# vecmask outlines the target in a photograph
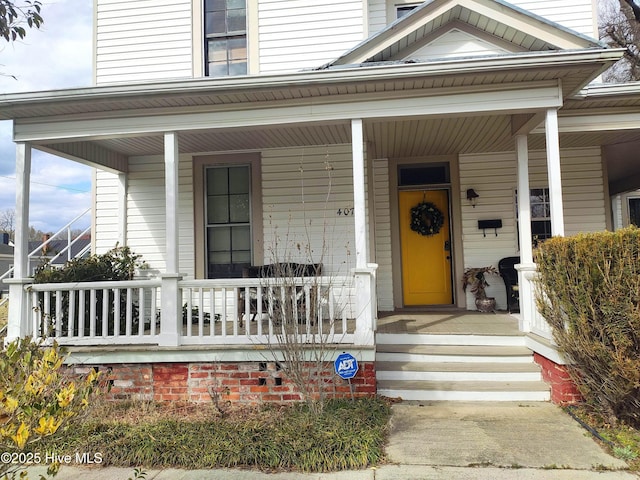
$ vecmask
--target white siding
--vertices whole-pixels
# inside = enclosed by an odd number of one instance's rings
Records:
[[[259,35],[260,73],[292,71],[319,67],[336,58],[363,40],[365,34],[363,0],[326,0],[310,2],[306,0],[259,0]]]
[[[101,170],[96,170],[95,191],[96,196],[95,211],[95,229],[93,234],[95,235],[95,253],[102,254],[115,247],[118,240],[119,220],[118,222],[119,212],[119,182],[118,175]]]
[[[302,263],[323,262],[325,274],[334,276],[348,275],[355,262],[354,239],[354,219],[351,213],[353,206],[352,154],[350,144],[337,146],[296,148],[264,151],[262,155],[262,182],[265,249],[265,263],[277,261],[298,261]],[[344,215],[345,208],[348,214]]]
[[[96,11],[97,16],[95,37],[96,71],[96,84],[100,84],[174,78],[192,77],[192,21],[191,0],[138,0],[134,2],[129,0],[98,0]]]
[[[421,60],[425,60],[437,58],[444,58],[466,56],[494,55],[506,53],[506,50],[499,48],[494,45],[459,30],[455,29],[446,33],[432,42],[413,53],[408,55],[406,59]]]
[[[518,254],[515,201],[516,179],[516,153],[495,153],[489,154],[460,156],[460,190],[465,268],[492,265],[496,266],[500,258]],[[605,208],[609,208],[604,193],[600,148],[562,150],[561,159],[565,228],[565,235],[572,235],[581,232],[597,231],[606,229]],[[530,188],[548,187],[545,152],[530,152]],[[487,291],[488,295],[496,298],[499,308],[505,308],[505,288],[500,278],[488,279],[490,286]],[[496,237],[493,230],[486,230],[486,238],[477,227],[477,220],[501,219],[503,226]],[[473,188],[480,196],[474,209],[465,197],[467,188]],[[472,298],[468,295],[467,304],[473,305]]]
[[[389,198],[389,167],[387,159],[373,160],[374,186],[374,215],[375,223],[374,227],[375,237],[375,260],[378,265],[377,280],[378,310],[383,311],[394,311],[393,296],[392,256],[391,233],[391,219]]]
[[[128,224],[127,232],[128,244],[135,253],[142,255],[152,271],[165,272],[165,210],[164,165],[163,158],[159,156],[152,157],[131,157],[129,166],[128,200],[127,204]],[[180,271],[186,279],[194,278],[194,247],[192,163],[190,156],[181,156],[179,166],[179,193],[178,200]]]
[[[509,3],[583,34],[588,36],[597,38],[597,32],[592,0],[574,0],[569,2],[562,0],[511,0]],[[382,29],[392,21],[387,21],[387,3],[396,3],[391,0],[369,0],[369,35],[372,35]]]

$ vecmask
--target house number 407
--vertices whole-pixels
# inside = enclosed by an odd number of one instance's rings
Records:
[[[351,208],[341,208],[337,210],[337,215],[340,216],[353,216],[354,214],[354,208],[350,207]]]

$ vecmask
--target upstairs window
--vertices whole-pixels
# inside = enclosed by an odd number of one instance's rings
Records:
[[[204,13],[205,51],[206,76],[234,76],[247,74],[247,29],[246,0],[204,0],[205,9]]]
[[[396,19],[398,19],[408,14],[409,13],[418,6],[420,5],[418,2],[417,4],[401,5],[396,5]]]

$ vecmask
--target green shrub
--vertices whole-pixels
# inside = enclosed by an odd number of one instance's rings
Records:
[[[540,245],[536,252],[539,276],[537,301],[543,315],[551,325],[554,338],[561,352],[572,362],[570,373],[585,400],[611,419],[623,420],[640,427],[640,229],[629,228],[615,232],[604,232],[578,235],[574,237],[550,239]]]
[[[26,338],[13,341],[0,353],[0,450],[6,455],[15,454],[17,459],[21,458],[20,452],[28,451],[31,445],[45,438],[58,435],[66,429],[72,420],[86,410],[97,383],[98,373],[92,370],[86,377],[70,377],[64,374],[62,367],[64,356],[56,345],[43,347]],[[21,465],[3,461],[0,465],[0,478],[13,478],[16,471],[22,469]],[[37,453],[43,457],[35,459],[33,463],[44,463],[44,453]],[[49,474],[55,474],[57,465],[52,464]]]
[[[35,284],[48,283],[120,281],[132,280],[136,269],[145,268],[146,264],[140,261],[141,256],[133,253],[129,247],[117,247],[103,254],[91,256],[87,258],[79,258],[69,261],[61,268],[57,268],[49,264],[40,265],[36,270],[33,277]],[[91,310],[90,297],[86,297],[82,306],[80,298],[76,295],[74,299],[74,307],[75,317],[73,335],[78,335],[80,310],[84,310],[84,318],[89,318]],[[63,336],[68,335],[68,317],[70,298],[68,292],[62,292],[61,306],[62,310],[60,330]],[[107,301],[109,306],[108,315],[108,334],[114,334],[115,323],[114,290],[108,290]],[[57,328],[55,314],[41,316],[41,330],[47,337]],[[121,290],[120,295],[120,320],[124,320],[126,313],[126,290]],[[96,296],[95,303],[95,312],[102,312],[104,298],[101,294]],[[39,293],[38,298],[38,307],[40,312],[44,312],[44,293]],[[96,325],[97,331],[102,331],[102,318],[98,316]],[[133,318],[138,319],[138,306],[134,302],[133,309]],[[125,334],[125,322],[120,321],[120,334]],[[55,305],[57,293],[53,292],[50,301],[51,305]],[[89,335],[89,325],[86,324],[84,334]]]

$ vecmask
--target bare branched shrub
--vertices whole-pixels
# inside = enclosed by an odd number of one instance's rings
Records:
[[[563,354],[573,362],[569,370],[583,397],[613,421],[619,419],[640,427],[640,229],[632,228],[612,232],[585,234],[567,238],[553,238],[542,243],[536,253],[539,274],[537,300],[541,312],[552,327],[554,338]]]
[[[345,334],[341,318],[347,309],[344,291],[345,285],[338,284],[337,276],[328,275],[325,262],[333,248],[334,228],[328,216],[335,213],[332,204],[333,167],[327,154],[324,161],[325,183],[322,188],[326,188],[321,214],[316,203],[314,212],[308,214],[306,210],[304,176],[305,166],[303,157],[299,166],[301,194],[299,213],[302,217],[302,225],[292,226],[291,217],[283,235],[275,226],[273,238],[267,252],[268,264],[259,271],[257,276],[263,278],[262,287],[267,300],[266,310],[272,323],[273,331],[269,338],[268,347],[273,357],[279,364],[284,374],[294,385],[312,412],[319,414],[324,407],[327,389],[332,388],[333,362],[341,336]],[[348,240],[344,246],[348,255]]]

